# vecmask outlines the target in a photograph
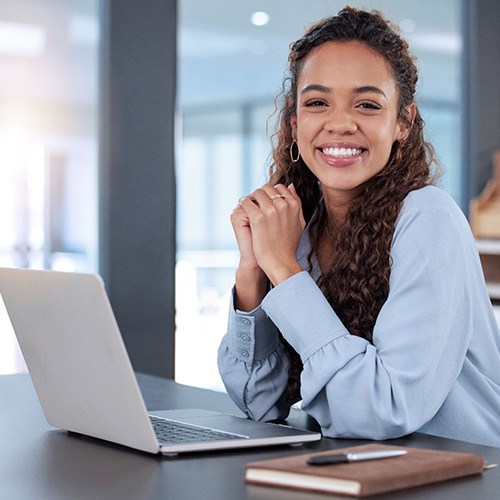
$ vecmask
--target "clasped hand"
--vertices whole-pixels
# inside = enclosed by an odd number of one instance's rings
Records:
[[[240,200],[231,217],[231,221],[240,252],[240,266],[248,269],[259,268],[265,273],[274,286],[302,270],[296,259],[296,251],[305,226],[305,221],[303,216],[301,202],[292,183],[287,187],[282,184],[274,186],[266,184]]]

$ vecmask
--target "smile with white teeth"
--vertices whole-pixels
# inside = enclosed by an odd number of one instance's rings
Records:
[[[336,157],[349,157],[359,155],[364,151],[359,148],[344,148],[332,147],[322,148],[322,152],[326,155]]]

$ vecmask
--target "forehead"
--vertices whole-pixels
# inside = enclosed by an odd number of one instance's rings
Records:
[[[345,42],[329,41],[313,49],[306,58],[302,66],[298,79],[298,89],[299,93],[303,87],[313,84],[319,84],[333,89],[337,87],[349,87],[353,88],[365,86],[376,86],[390,93],[396,92],[396,83],[389,64],[384,57],[360,41],[349,41]]]

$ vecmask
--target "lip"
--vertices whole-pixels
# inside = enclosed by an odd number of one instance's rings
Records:
[[[367,153],[367,149],[359,144],[348,142],[328,142],[317,146],[316,150],[322,161],[333,167],[348,167],[362,160],[363,156]],[[361,150],[362,152],[353,156],[337,157],[325,154],[323,150],[327,148],[334,148],[357,149]]]

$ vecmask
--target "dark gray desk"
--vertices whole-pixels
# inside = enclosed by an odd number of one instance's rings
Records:
[[[326,439],[300,448],[285,447],[187,455],[172,459],[152,456],[93,439],[73,436],[50,427],[45,420],[29,377],[25,375],[0,376],[0,499],[24,500],[63,499],[140,499],[197,500],[284,499],[288,500],[336,498],[331,496],[245,485],[243,478],[245,462],[309,451],[316,451],[364,443],[364,441]],[[150,410],[178,407],[198,407],[236,413],[236,409],[226,395],[180,385],[172,381],[139,374],[139,380],[147,406]],[[479,500],[500,498],[500,467],[479,476],[405,491],[383,497],[395,499],[469,499]],[[416,434],[393,442],[401,445],[471,452],[481,454],[491,463],[500,463],[500,449],[478,446],[461,442]],[[299,411],[291,418],[295,425],[309,425]]]

